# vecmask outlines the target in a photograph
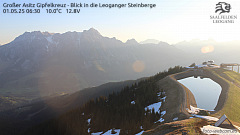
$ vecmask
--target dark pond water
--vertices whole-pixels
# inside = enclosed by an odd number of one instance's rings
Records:
[[[205,78],[201,79],[200,77],[196,78],[192,77],[187,77],[189,78],[186,78],[179,80],[178,81],[185,86],[192,92],[194,96],[198,107],[203,109],[212,110],[216,107],[220,94],[222,89],[220,85],[212,80],[208,78]]]

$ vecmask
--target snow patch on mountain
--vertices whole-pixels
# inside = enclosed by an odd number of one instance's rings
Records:
[[[120,134],[120,130],[122,129],[115,129],[114,132],[116,133],[112,134],[112,129],[111,129],[107,131],[103,134],[103,132],[90,133],[92,134],[90,135],[119,135]]]
[[[142,131],[136,134],[134,135],[142,135],[144,131]]]
[[[131,101],[131,104],[135,104],[135,101]]]
[[[165,115],[166,113],[166,111],[162,111],[161,113],[161,117]]]
[[[158,113],[156,112],[160,113],[160,110],[159,110],[161,106],[162,102],[157,102],[159,103],[155,103],[150,105],[146,107],[145,106],[145,110],[146,112],[148,108],[151,112],[154,108],[155,113]]]
[[[52,38],[52,36],[48,36],[47,38],[46,36],[47,41],[52,44],[54,44],[54,42]]]
[[[160,99],[163,100],[164,103],[166,99],[166,96]]]
[[[91,119],[92,118],[88,119],[88,123],[90,126]]]
[[[161,118],[159,120],[154,123],[160,122],[164,122],[164,120],[165,119]]]
[[[172,120],[174,121],[178,120],[178,117],[176,117]]]

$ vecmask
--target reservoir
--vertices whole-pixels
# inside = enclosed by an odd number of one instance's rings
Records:
[[[209,78],[205,78],[201,79],[200,77],[195,78],[193,77],[187,77],[189,78],[185,78],[177,81],[179,82],[189,89],[193,94],[195,98],[197,105],[198,108],[200,108],[208,110],[214,110],[214,109],[216,106],[222,89],[220,85]]]

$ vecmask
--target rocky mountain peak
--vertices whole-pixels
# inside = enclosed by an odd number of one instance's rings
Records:
[[[84,34],[95,35],[101,35],[96,29],[92,28],[88,29],[90,30],[84,30],[83,32]]]
[[[140,44],[134,39],[130,39],[126,41],[126,44]]]

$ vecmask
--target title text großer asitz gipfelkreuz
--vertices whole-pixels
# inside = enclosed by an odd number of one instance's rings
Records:
[[[7,3],[3,3],[3,7],[7,8],[9,7],[13,8],[24,7],[28,7],[35,8],[35,7],[40,8],[55,7],[59,7],[64,8],[68,5],[67,4],[57,3],[58,4],[52,3],[24,3],[20,4],[14,3],[9,4]]]

